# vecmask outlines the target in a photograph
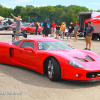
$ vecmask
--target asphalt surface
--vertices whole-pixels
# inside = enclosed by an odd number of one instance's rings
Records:
[[[28,69],[22,68],[18,66],[14,66],[2,64],[0,64],[0,100],[100,100],[100,81],[98,82],[77,82],[66,80],[62,80],[58,82],[54,82],[50,81],[46,75],[42,75],[34,71],[32,71]],[[85,39],[83,38],[78,38],[78,41],[76,42],[72,41],[74,40],[74,38],[73,36],[71,41],[67,41],[66,39],[62,40],[61,41],[65,42],[63,43],[69,44],[73,46],[73,48],[84,49],[85,47]],[[92,44],[92,51],[98,53],[100,56],[100,42],[98,41],[93,41]],[[11,38],[13,37],[9,36],[0,35],[0,41],[10,41],[13,39]],[[28,38],[40,37],[43,35],[28,35]],[[0,31],[0,33],[11,33],[11,31]],[[20,39],[24,39],[24,37],[20,37]],[[55,37],[50,37],[50,36],[48,37],[53,38]]]

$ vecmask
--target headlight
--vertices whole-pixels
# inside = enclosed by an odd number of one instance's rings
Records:
[[[73,60],[69,61],[69,63],[70,65],[75,67],[78,68],[86,68],[84,66],[77,62]]]
[[[97,58],[100,60],[100,57]]]

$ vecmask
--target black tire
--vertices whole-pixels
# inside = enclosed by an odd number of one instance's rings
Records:
[[[16,31],[13,31],[14,34]]]
[[[38,35],[42,35],[43,32],[41,30],[38,34]]]
[[[25,30],[23,30],[22,34],[26,34],[28,32]]]
[[[48,73],[48,78],[52,81],[59,81],[61,78],[61,71],[60,66],[58,62],[55,58],[50,58],[48,62],[48,71],[47,69]]]
[[[32,35],[35,33],[30,33]]]
[[[41,35],[39,31],[38,35]]]

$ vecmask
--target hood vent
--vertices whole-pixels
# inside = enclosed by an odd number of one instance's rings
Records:
[[[83,62],[87,62],[91,61],[89,62],[95,61],[92,57],[88,56],[85,56],[84,60],[83,58],[73,57]]]

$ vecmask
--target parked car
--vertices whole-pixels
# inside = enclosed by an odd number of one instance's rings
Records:
[[[36,33],[36,27],[33,27],[32,23],[24,23],[26,24],[22,24],[21,29],[21,33],[26,34],[27,33],[31,33],[32,34]],[[42,33],[41,34],[42,31],[41,26],[38,26],[37,32],[40,36]],[[13,33],[15,33],[16,29],[16,25],[14,28],[13,26]]]
[[[4,29],[3,26],[0,25],[0,30],[3,30]]]
[[[63,42],[56,39],[46,38],[33,38],[29,39],[25,39],[13,42],[1,41],[0,42],[0,63],[19,66],[31,69],[32,70],[36,71],[42,74],[47,74],[49,79],[52,81],[57,81],[61,79],[65,79],[83,81],[99,81],[100,79],[100,55],[88,50],[74,49],[71,46],[64,43]]]
[[[84,33],[82,32],[78,32],[77,36],[82,37],[84,37]]]
[[[9,26],[7,23],[2,23],[4,24],[0,25],[0,30],[7,30]]]
[[[8,30],[13,30],[17,27],[16,26],[15,24],[11,24],[10,26],[9,24]]]

